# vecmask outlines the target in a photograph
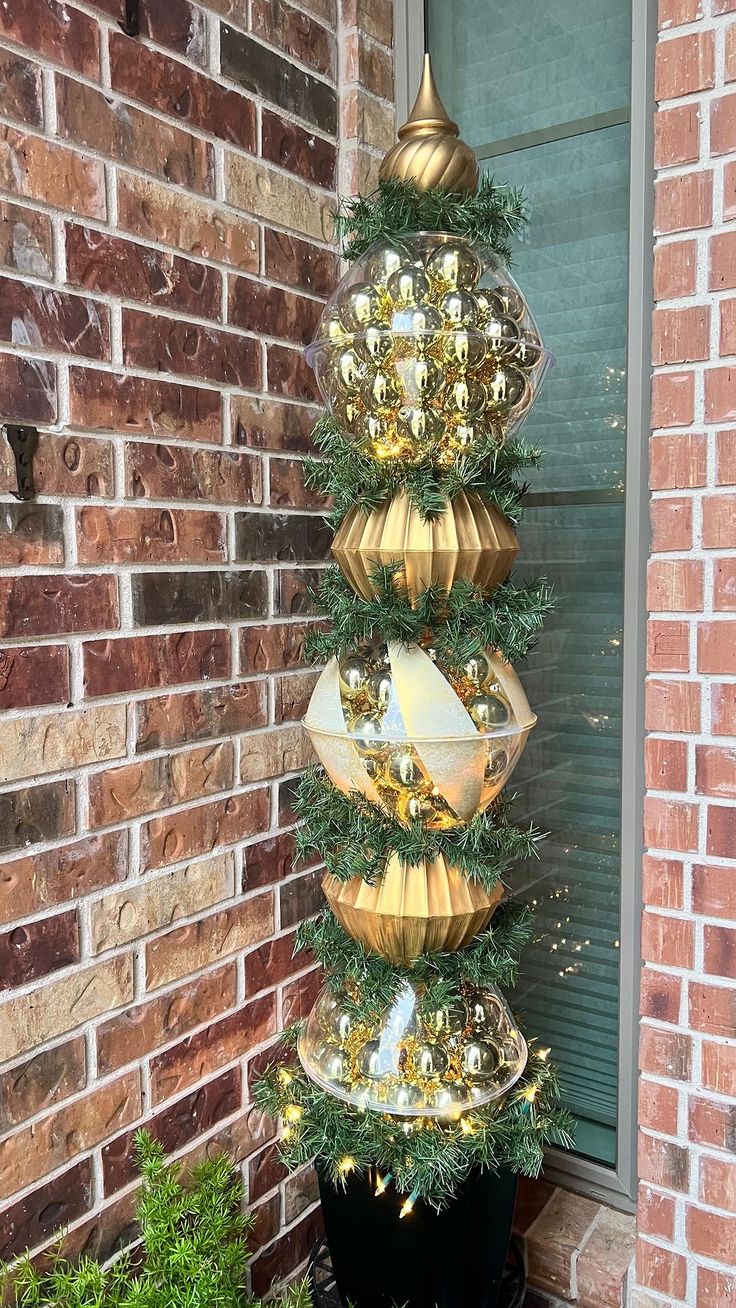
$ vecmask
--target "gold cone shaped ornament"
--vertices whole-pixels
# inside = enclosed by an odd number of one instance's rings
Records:
[[[469,880],[441,856],[410,866],[404,865],[395,853],[389,858],[384,873],[371,885],[357,877],[343,883],[329,873],[321,883],[330,907],[345,931],[369,950],[397,964],[407,964],[421,954],[440,950],[453,951],[464,947],[486,926],[504,893],[502,884],[487,892],[478,882]]]
[[[436,518],[426,521],[411,503],[405,491],[401,490],[393,498],[367,514],[358,506],[353,507],[343,520],[334,539],[333,553],[346,579],[362,598],[367,600],[377,593],[371,575],[376,566],[398,564],[397,586],[405,587],[412,606],[416,606],[423,593],[432,585],[448,591],[455,582],[465,578],[485,594],[491,593],[508,575],[519,549],[513,526],[507,518],[475,492],[460,491]]]
[[[438,187],[451,192],[471,194],[477,190],[479,171],[474,152],[459,136],[459,125],[451,120],[440,98],[431,69],[430,56],[425,53],[423,72],[418,94],[409,118],[398,131],[399,140],[386,155],[381,165],[379,176],[382,181],[393,178],[413,183],[420,191]]]

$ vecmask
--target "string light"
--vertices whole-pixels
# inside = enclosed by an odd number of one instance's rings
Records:
[[[399,1215],[400,1219],[402,1219],[407,1216],[412,1212],[415,1202],[418,1196],[418,1191],[415,1190],[404,1202],[401,1208]]]
[[[293,1125],[299,1122],[303,1115],[303,1108],[294,1102],[286,1105],[283,1111],[283,1116],[286,1122]]]
[[[541,1061],[546,1062],[551,1052],[551,1048],[542,1048],[537,1051],[537,1056]]]
[[[345,1177],[351,1172],[353,1171],[356,1165],[356,1160],[351,1156],[344,1156],[340,1161],[338,1165],[338,1170],[341,1176]]]
[[[285,1126],[282,1131],[282,1141],[286,1141],[290,1140],[293,1134],[291,1127]]]
[[[377,1173],[377,1178],[375,1192],[375,1197],[380,1197],[385,1191],[392,1178],[392,1174],[388,1173],[385,1177],[381,1177],[381,1175]]]
[[[526,1088],[524,1092],[524,1099],[530,1104],[534,1102],[540,1088],[539,1084],[535,1083]]]
[[[462,1117],[460,1120],[460,1125],[462,1133],[469,1136],[475,1134],[475,1125],[471,1119],[467,1117]]]
[[[289,1086],[293,1080],[292,1074],[285,1068],[280,1068],[278,1074],[278,1078],[282,1086]]]

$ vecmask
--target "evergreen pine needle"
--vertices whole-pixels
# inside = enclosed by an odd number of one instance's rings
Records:
[[[527,221],[525,204],[521,190],[499,184],[486,175],[481,178],[476,194],[460,196],[439,188],[420,191],[412,182],[395,179],[380,182],[376,191],[367,198],[357,197],[341,201],[335,220],[336,234],[343,248],[344,257],[351,261],[360,257],[377,239],[394,240],[413,232],[426,231],[442,231],[459,235],[488,247],[502,262],[508,263],[511,257],[511,239],[523,229]]]

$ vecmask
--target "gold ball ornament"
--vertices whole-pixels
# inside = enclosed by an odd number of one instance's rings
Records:
[[[382,725],[380,715],[367,713],[356,718],[352,728],[355,734],[355,747],[359,754],[366,754],[374,757],[384,755],[388,746],[382,735]]]
[[[485,338],[478,331],[461,329],[453,332],[443,333],[441,340],[442,359],[448,367],[463,370],[477,368],[484,360],[487,348]]]
[[[392,684],[391,672],[387,669],[383,668],[372,673],[367,683],[367,694],[372,703],[381,710],[385,710],[390,700]]]
[[[483,329],[487,342],[489,352],[498,357],[513,357],[516,362],[516,353],[519,347],[519,328],[512,318],[501,315],[493,315],[484,322]]]
[[[394,348],[394,337],[385,327],[371,325],[362,333],[357,336],[354,342],[355,351],[370,364],[381,364],[389,358]]]
[[[341,693],[351,698],[363,692],[366,688],[370,673],[369,667],[365,659],[358,655],[353,655],[345,658],[339,663],[339,679]]]
[[[528,329],[522,332],[518,343],[513,353],[513,361],[516,366],[526,371],[534,368],[541,358],[542,350],[541,341],[535,332]]]
[[[403,348],[404,342],[400,339],[401,335],[411,336],[410,348],[418,352],[423,351],[430,343],[430,337],[434,334],[441,332],[443,325],[442,315],[434,305],[423,304],[410,304],[393,310],[391,321],[391,330],[400,338],[395,340],[395,347],[397,351]]]
[[[524,396],[526,384],[523,374],[516,369],[505,365],[499,365],[484,376],[485,393],[487,397],[487,405],[490,415],[501,418],[508,416],[513,408],[521,401]]]
[[[443,384],[443,376],[441,368],[431,359],[424,357],[417,357],[397,362],[396,369],[399,377],[403,404],[409,407],[420,407],[437,394]]]
[[[448,116],[437,90],[432,74],[429,56],[425,55],[423,74],[418,94],[409,119],[398,131],[399,139],[382,161],[379,173],[380,180],[395,178],[412,182],[420,191],[438,187],[461,194],[475,193],[478,182],[478,164],[473,151],[459,139],[459,128]]]
[[[409,747],[398,749],[391,754],[386,772],[386,779],[390,785],[401,791],[415,791],[426,783],[426,779],[419,764],[414,750]]]
[[[447,1070],[448,1060],[446,1053],[438,1046],[434,1044],[423,1044],[418,1047],[414,1054],[414,1061],[417,1072],[423,1078],[435,1077],[441,1075]]]
[[[398,408],[402,399],[401,387],[393,374],[379,369],[365,380],[361,388],[361,397],[368,413],[393,407]]]
[[[487,403],[486,389],[482,383],[472,378],[461,378],[449,384],[446,390],[448,394],[449,407],[456,412],[458,423],[479,418],[484,411]]]
[[[373,247],[365,263],[366,280],[385,287],[393,275],[403,266],[411,263],[411,258],[408,251],[398,243],[383,242]]]
[[[407,439],[422,446],[438,439],[442,432],[442,421],[439,414],[435,410],[420,406],[404,406],[399,412],[397,424],[398,431],[405,435]]]
[[[438,247],[427,259],[427,272],[431,280],[443,290],[461,290],[472,291],[478,282],[481,272],[481,264],[474,250],[467,244],[449,242]]]
[[[478,1081],[489,1079],[495,1075],[502,1061],[501,1053],[497,1046],[488,1041],[477,1040],[469,1042],[462,1051],[462,1064],[464,1073]]]
[[[403,307],[414,306],[427,299],[431,289],[429,280],[423,269],[412,264],[408,264],[400,267],[389,277],[387,285],[387,292],[394,306]]]
[[[508,285],[494,287],[493,292],[502,307],[502,312],[518,323],[525,315],[525,303],[520,293],[513,287]]]
[[[385,302],[377,287],[369,283],[358,283],[348,289],[341,305],[341,319],[348,331],[361,332],[371,325],[380,321],[385,312]]]
[[[359,386],[367,367],[354,348],[350,347],[339,352],[336,357],[334,365],[335,382],[340,390],[350,392],[355,392]]]
[[[468,291],[459,289],[446,292],[439,301],[439,308],[446,326],[461,326],[466,328],[475,326],[479,320],[479,311],[477,302],[473,294]]]
[[[484,692],[471,699],[467,706],[472,717],[482,731],[496,729],[507,724],[510,719],[510,712],[508,702],[499,695],[489,692]]]

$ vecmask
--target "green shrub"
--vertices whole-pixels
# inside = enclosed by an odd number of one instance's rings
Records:
[[[6,1272],[17,1308],[258,1308],[261,1302],[248,1294],[245,1283],[250,1255],[245,1239],[252,1226],[252,1217],[241,1212],[242,1184],[226,1154],[195,1166],[189,1188],[182,1186],[179,1167],[166,1161],[163,1147],[143,1131],[137,1132],[135,1144],[136,1163],[144,1181],[136,1212],[141,1240],[141,1249],[123,1253],[107,1268],[86,1256],[73,1263],[54,1250],[35,1263],[27,1256]],[[283,1308],[310,1308],[311,1300],[305,1282],[285,1290],[275,1302]]]

